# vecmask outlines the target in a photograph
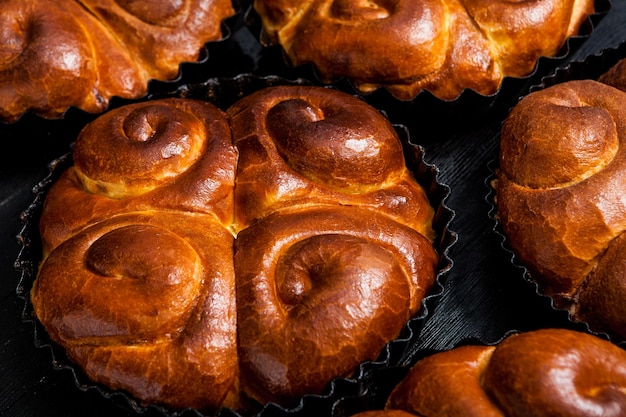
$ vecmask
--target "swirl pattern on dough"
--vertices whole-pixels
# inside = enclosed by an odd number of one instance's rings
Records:
[[[176,408],[195,407],[201,409],[214,409],[223,402],[238,377],[237,372],[235,282],[232,261],[232,234],[208,216],[154,211],[123,215],[105,220],[83,230],[58,246],[43,263],[32,291],[32,299],[36,314],[52,338],[62,344],[71,359],[78,363],[89,377],[112,388],[126,390],[144,402],[161,403]]]
[[[389,123],[371,123],[382,119],[379,112],[359,99],[331,90],[308,87],[279,87],[263,90],[244,98],[229,109],[236,144],[240,153],[237,176],[236,205],[245,209],[236,210],[237,221],[243,228],[256,218],[260,218],[272,212],[290,207],[324,203],[363,206],[384,212],[398,221],[416,229],[426,236],[432,236],[430,225],[433,214],[423,189],[417,185],[405,162],[402,146],[396,132]]]
[[[395,387],[388,399],[384,411],[354,415],[360,417],[393,417],[398,410],[417,416],[454,415],[476,417],[562,416],[566,417],[589,416],[621,416],[626,410],[626,352],[609,342],[589,334],[563,329],[542,329],[513,335],[494,346],[465,345],[431,355],[417,362],[402,381]]]
[[[102,115],[82,130],[73,151],[74,165],[62,174],[47,196],[41,222],[41,233],[45,251],[51,249],[89,223],[100,221],[117,213],[153,209],[201,212],[215,216],[226,228],[232,223],[237,155],[237,150],[232,144],[229,124],[225,113],[210,104],[194,100],[164,99],[159,101],[133,104]]]
[[[554,298],[558,307],[569,309],[575,319],[591,323],[596,330],[608,332],[619,338],[625,338],[623,284],[617,283],[625,277],[620,268],[623,234],[626,229],[626,204],[622,190],[626,189],[626,155],[623,151],[626,131],[626,93],[596,81],[586,80],[563,83],[528,95],[512,111],[502,128],[499,172],[495,186],[497,197],[498,219],[507,238],[507,243],[543,291]]]
[[[33,112],[47,118],[60,118],[70,106],[95,114],[104,111],[112,97],[137,98],[146,94],[149,79],[172,80],[177,76],[180,63],[196,61],[205,43],[221,38],[221,21],[235,13],[230,0],[152,0],[148,1],[112,0],[7,0],[0,5],[0,99],[0,119],[7,122],[16,122],[25,112]]]
[[[239,233],[235,247],[235,266],[237,281],[239,347],[243,381],[251,386],[251,394],[262,403],[277,397],[282,403],[290,403],[307,392],[319,392],[325,387],[325,381],[337,375],[346,375],[361,362],[375,359],[386,343],[397,335],[405,322],[419,310],[421,301],[435,274],[436,255],[430,243],[423,235],[380,214],[357,208],[324,207],[269,215]],[[354,339],[362,341],[359,345],[352,343]]]
[[[531,73],[540,56],[554,56],[570,36],[577,34],[581,24],[594,10],[594,2],[590,0],[528,0],[518,1],[496,0],[429,0],[425,1],[379,0],[375,1],[313,0],[304,2],[291,0],[255,0],[254,7],[261,19],[268,43],[281,44],[293,66],[312,63],[321,79],[326,83],[346,77],[360,90],[367,93],[384,86],[398,99],[409,100],[425,89],[444,100],[456,99],[464,89],[471,89],[484,95],[495,94],[505,76],[522,77]]]
[[[247,97],[225,112],[206,102],[176,97],[127,105],[105,114],[82,130],[73,149],[74,165],[65,170],[47,194],[40,223],[44,257],[31,297],[37,316],[55,342],[59,343],[93,380],[132,393],[139,401],[173,407],[234,408],[251,399],[261,403],[277,401],[290,405],[306,393],[319,393],[333,378],[349,375],[362,361],[373,360],[419,310],[435,279],[438,257],[433,245],[433,207],[405,164],[400,140],[385,117],[351,96],[321,88],[273,87]],[[327,148],[338,151],[350,140],[360,144],[339,157],[357,172],[338,166],[326,155],[308,166],[297,151],[313,159]],[[280,143],[268,142],[267,152],[279,154],[264,160],[256,138],[263,137],[267,126]],[[282,178],[305,187],[274,196],[273,178]],[[306,101],[327,103],[319,126],[308,126],[313,111]],[[293,129],[280,132],[275,118],[287,120]],[[256,125],[255,113],[269,123]],[[286,373],[277,376],[279,362]],[[337,143],[318,142],[323,137]]]

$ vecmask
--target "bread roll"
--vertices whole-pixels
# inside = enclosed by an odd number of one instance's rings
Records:
[[[235,283],[232,259],[232,235],[211,217],[190,213],[153,210],[126,214],[103,220],[75,234],[55,248],[42,265],[32,290],[31,298],[37,317],[44,325],[51,338],[65,349],[70,359],[80,366],[88,377],[115,390],[125,390],[145,403],[163,404],[176,409],[189,407],[206,410],[216,410],[224,401],[230,391],[235,391],[238,372]]]
[[[419,233],[378,213],[352,207],[324,207],[276,213],[266,217],[240,232],[235,245],[235,268],[237,279],[237,291],[239,346],[243,384],[250,387],[249,394],[262,403],[278,399],[279,403],[290,404],[308,392],[321,392],[329,380],[336,376],[348,376],[362,361],[375,359],[386,343],[396,337],[407,320],[419,311],[423,297],[432,285],[435,272],[436,256],[429,241]]]
[[[598,81],[610,85],[623,91],[626,91],[626,58],[622,58],[616,63],[612,66],[604,73],[598,78]]]
[[[31,295],[35,313],[51,337],[93,381],[131,393],[141,404],[160,404],[176,410],[188,407],[209,410],[270,402],[291,406],[303,395],[321,393],[333,378],[351,375],[361,362],[376,359],[387,342],[397,337],[407,321],[417,314],[435,279],[438,255],[433,245],[433,208],[404,162],[401,143],[387,119],[354,97],[321,88],[274,87],[250,96],[225,112],[206,102],[177,97],[132,104],[107,112],[82,130],[73,149],[74,165],[64,171],[48,192],[40,220],[44,256]],[[332,103],[330,110],[322,106],[328,121],[311,126],[301,103]],[[328,144],[316,129],[337,140],[331,150],[354,144],[348,154],[335,156],[349,167],[339,166],[333,155],[315,158]],[[267,105],[271,96],[282,117],[302,130],[296,135],[292,130],[280,131]],[[301,166],[298,151],[313,158],[313,166]],[[275,187],[275,177],[295,186]],[[265,128],[274,134],[265,138]]]
[[[47,195],[40,221],[40,228],[45,254],[85,226],[123,212],[159,209],[196,212],[215,217],[224,227],[230,228],[233,220],[234,188],[238,153],[232,142],[229,123],[225,113],[210,104],[194,100],[165,99],[158,101],[129,105],[104,114],[88,125],[80,133],[73,150],[74,165],[62,174]]]
[[[365,413],[356,415],[360,417],[395,417],[398,409],[422,417],[447,416],[479,417],[564,416],[622,416],[626,411],[626,352],[609,342],[588,334],[564,329],[543,329],[511,335],[495,346],[466,345],[432,355],[417,362],[410,370],[408,374],[393,390],[388,399],[384,410],[372,415]]]
[[[402,145],[395,130],[377,110],[358,99],[334,90],[311,87],[278,87],[263,90],[244,98],[229,109],[235,143],[240,153],[237,176],[236,203],[236,219],[240,228],[247,226],[253,219],[262,217],[272,212],[295,206],[304,207],[310,205],[337,204],[366,207],[382,212],[432,238],[433,234],[431,225],[433,213],[423,189],[415,180],[406,165]]]
[[[576,35],[582,22],[594,11],[594,0],[495,1],[491,0],[434,0],[422,1],[400,0],[385,1],[277,0],[254,0],[254,7],[261,19],[268,44],[281,44],[293,66],[311,63],[324,83],[346,78],[353,82],[356,88],[365,93],[384,87],[399,99],[409,100],[426,89],[442,100],[454,100],[466,88],[484,95],[495,94],[505,76],[524,77],[532,72],[539,57],[556,55],[569,36]]]
[[[89,0],[64,1],[60,0],[6,0],[0,6],[0,120],[13,123],[29,110],[47,118],[59,118],[70,107],[76,107],[88,112],[97,113],[107,109],[110,97],[137,98],[146,94],[149,79],[172,80],[178,75],[180,63],[198,60],[204,43],[221,38],[221,21],[235,13],[230,0],[143,0],[139,1]]]
[[[568,309],[574,319],[590,323],[595,330],[608,332],[618,339],[626,338],[624,279],[621,235],[626,229],[626,205],[622,190],[626,189],[626,156],[623,152],[626,128],[626,93],[596,81],[584,80],[560,84],[529,94],[511,111],[502,128],[499,168],[495,185],[497,197],[497,217],[507,238],[507,242],[543,292],[553,297],[558,307]]]

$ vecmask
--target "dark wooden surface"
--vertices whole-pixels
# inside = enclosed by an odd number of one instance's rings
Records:
[[[451,192],[447,205],[457,212],[450,228],[458,234],[458,241],[451,250],[454,266],[446,281],[446,290],[425,324],[418,349],[446,349],[467,338],[476,338],[488,342],[496,341],[511,330],[526,330],[540,327],[568,325],[564,315],[552,310],[547,300],[536,296],[534,288],[521,280],[519,270],[511,266],[507,253],[502,250],[499,237],[492,232],[493,222],[488,216],[490,207],[485,198],[488,192],[485,180],[489,174],[488,164],[495,156],[500,119],[487,117],[470,130],[443,138],[421,137],[418,132],[412,132],[412,139],[426,147],[426,161],[439,167],[439,181],[450,186]],[[67,152],[76,132],[72,129],[38,121],[34,117],[26,129],[0,128],[0,144],[3,149],[0,160],[0,415],[9,417],[41,417],[132,416],[138,414],[104,397],[96,390],[78,390],[70,371],[54,369],[49,350],[34,347],[32,326],[22,321],[23,300],[15,295],[20,276],[13,267],[19,248],[17,237],[21,227],[20,215],[33,199],[32,189],[47,173],[46,163]],[[591,35],[571,57],[571,61],[584,60],[586,56],[617,46],[626,40],[626,0],[614,0],[610,11],[600,22]],[[243,36],[241,49],[247,53],[249,37]],[[150,410],[142,415],[160,415]]]

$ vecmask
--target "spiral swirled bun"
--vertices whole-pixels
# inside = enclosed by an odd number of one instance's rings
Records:
[[[131,104],[105,113],[81,130],[73,149],[73,163],[49,189],[40,218],[43,258],[31,295],[35,314],[49,334],[94,381],[128,392],[142,403],[159,403],[175,409],[190,407],[211,410],[273,401],[290,406],[305,394],[320,393],[334,378],[350,375],[362,361],[373,360],[419,310],[435,279],[438,255],[433,245],[433,207],[406,165],[400,139],[386,118],[353,96],[320,87],[271,87],[247,96],[225,112],[206,102],[177,97]]]
[[[223,402],[237,381],[237,366],[235,292],[235,280],[232,262],[232,234],[208,216],[154,211],[129,214],[105,220],[83,230],[61,244],[46,260],[33,287],[32,298],[37,316],[45,326],[51,337],[63,346],[72,360],[79,364],[88,376],[115,389],[123,390],[147,402],[162,403],[178,408],[193,407],[201,409],[210,408]]]
[[[41,234],[45,253],[57,246],[87,224],[105,219],[117,213],[157,209],[199,212],[213,216],[227,228],[233,221],[234,190],[238,152],[232,143],[230,127],[226,114],[214,106],[204,102],[178,99],[164,99],[159,101],[134,104],[104,114],[85,127],[80,133],[73,150],[74,165],[62,174],[48,193],[40,222]]]
[[[558,307],[568,309],[576,320],[587,322],[597,331],[604,331],[620,339],[626,338],[624,275],[623,233],[626,228],[626,205],[622,196],[626,185],[626,132],[626,93],[596,81],[584,80],[566,82],[530,94],[517,104],[504,123],[501,136],[500,163],[495,184],[498,219],[507,238],[507,242],[543,292],[553,297]]]
[[[312,63],[321,79],[326,82],[348,77],[361,92],[370,92],[383,86],[399,99],[410,100],[424,89],[445,100],[455,99],[466,88],[484,95],[496,93],[504,76],[523,77],[531,73],[539,57],[555,55],[569,36],[576,35],[582,22],[594,11],[594,0],[526,0],[522,1],[486,0],[441,1],[381,0],[377,1],[313,0],[304,2],[296,0],[255,0],[254,7],[261,19],[268,43],[280,44],[293,65]]]
[[[270,215],[241,232],[237,237],[235,259],[239,321],[239,345],[243,381],[251,387],[250,394],[262,403],[277,398],[285,404],[313,390],[319,392],[334,375],[346,375],[362,361],[376,357],[386,343],[397,335],[405,322],[419,310],[421,300],[432,283],[436,258],[429,240],[417,232],[375,212],[357,208],[325,207]],[[364,343],[353,344],[354,339]]]
[[[29,110],[49,119],[59,117],[71,106],[96,114],[106,109],[111,97],[135,98],[144,96],[150,79],[169,80],[176,78],[181,63],[199,59],[201,47],[207,42],[220,39],[222,20],[235,13],[230,0],[144,0],[140,1],[118,0],[6,0],[0,6],[0,120],[13,123]]]
[[[303,205],[327,203],[365,206],[384,212],[398,221],[416,229],[426,236],[432,237],[431,220],[433,215],[424,191],[415,181],[405,162],[402,146],[393,127],[388,122],[380,123],[381,115],[377,110],[358,99],[333,90],[308,87],[278,87],[263,90],[244,98],[229,109],[236,145],[240,153],[237,178],[236,203],[245,205],[245,210],[236,210],[237,222],[244,226],[254,219],[294,204]]]
[[[356,415],[360,417],[384,417],[417,415],[425,417],[447,415],[474,417],[558,416],[622,416],[626,410],[626,352],[612,343],[589,334],[565,329],[542,329],[513,335],[494,346],[465,345],[431,355],[419,361],[410,369],[408,374],[392,391],[383,410]],[[410,414],[397,414],[400,410]]]

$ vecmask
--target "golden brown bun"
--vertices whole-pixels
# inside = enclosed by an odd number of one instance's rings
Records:
[[[32,300],[36,314],[52,338],[63,346],[72,360],[79,364],[89,377],[114,389],[125,390],[146,403],[160,403],[177,408],[215,409],[234,388],[238,374],[236,340],[235,281],[232,260],[232,235],[209,216],[161,211],[152,211],[123,215],[104,220],[74,235],[55,249],[43,264],[32,290]]]
[[[208,41],[220,39],[222,20],[235,13],[230,0],[189,0],[181,1],[163,0],[121,1],[107,0],[7,0],[0,5],[0,120],[14,122],[28,110],[49,118],[59,117],[71,106],[93,113],[105,111],[111,97],[136,98],[145,95],[149,79],[170,80],[176,78],[180,63],[199,59],[201,47]]]
[[[238,153],[232,142],[228,120],[225,113],[210,104],[198,101],[174,99],[165,100],[133,104],[102,115],[80,132],[73,151],[74,165],[62,174],[47,195],[40,223],[40,227],[45,254],[88,224],[100,221],[121,212],[152,210],[178,210],[205,213],[214,217],[227,228],[233,221],[233,194]]]
[[[610,85],[619,89],[626,92],[626,58],[620,60],[616,63],[607,71],[598,78],[598,81]]]
[[[594,328],[626,338],[625,300],[621,282],[625,276],[618,265],[610,265],[611,256],[619,258],[623,239],[619,238],[626,228],[626,206],[622,190],[626,189],[626,155],[624,146],[626,127],[626,93],[596,81],[586,80],[564,83],[530,94],[515,107],[503,125],[501,138],[500,165],[496,184],[498,216],[510,246],[538,283],[542,291],[554,298],[558,307],[569,308],[574,318],[583,321],[598,323]]]
[[[375,359],[387,342],[397,336],[405,322],[419,310],[421,301],[433,282],[437,257],[429,241],[416,231],[375,212],[352,207],[322,207],[280,212],[267,216],[239,233],[235,246],[235,267],[237,279],[237,291],[239,346],[243,384],[249,388],[249,394],[262,403],[276,398],[281,403],[289,404],[308,392],[320,392],[333,376],[348,376],[360,362]]]
[[[237,177],[236,202],[236,219],[240,228],[246,227],[253,219],[262,217],[272,212],[295,206],[299,207],[321,204],[363,206],[382,212],[430,237],[434,235],[431,227],[433,212],[424,191],[415,181],[405,163],[402,145],[394,128],[377,110],[356,98],[333,90],[310,87],[277,87],[263,90],[244,98],[229,109],[235,143],[240,153]]]
[[[255,0],[254,6],[262,20],[264,30],[270,43],[281,44],[293,65],[312,63],[323,81],[330,82],[340,78],[349,78],[363,93],[384,87],[401,100],[413,99],[421,90],[428,90],[442,100],[454,99],[466,88],[488,95],[496,92],[504,76],[522,77],[531,73],[539,57],[556,55],[568,37],[577,34],[581,24],[594,10],[594,0],[552,0],[530,1],[483,0],[370,1],[322,0]]]
[[[386,410],[401,409],[423,417],[446,416],[471,417],[572,416],[622,416],[626,411],[626,352],[609,342],[588,334],[564,329],[543,329],[530,332],[512,335],[496,346],[464,346],[432,355],[416,363],[405,378],[392,392],[386,404]]]
[[[433,208],[405,165],[401,145],[386,119],[349,95],[321,88],[305,89],[276,87],[238,104],[235,111],[223,112],[207,102],[175,98],[126,105],[101,116],[82,130],[73,149],[74,165],[66,170],[48,192],[40,221],[44,258],[31,294],[36,315],[52,337],[94,381],[132,393],[142,403],[160,403],[173,408],[236,408],[252,399],[262,403],[275,401],[289,405],[306,393],[320,393],[334,377],[348,376],[362,361],[376,359],[386,343],[398,336],[406,321],[416,314],[435,279],[438,256],[432,244]],[[264,96],[282,98],[290,109],[291,96],[305,98],[304,92],[315,99],[333,103],[335,112],[350,114],[364,126],[346,133],[358,145],[351,155],[360,162],[377,147],[385,158],[372,159],[363,172],[349,172],[343,167],[333,170],[334,158],[318,161],[317,172],[339,172],[341,179],[368,187],[339,191],[329,186],[330,179],[311,179],[276,156],[255,168],[256,184],[246,170],[254,168],[252,141],[240,136],[242,123],[249,127],[261,119],[240,117],[265,108]],[[308,194],[303,195],[299,187],[277,196],[264,190],[274,177],[306,185]],[[314,139],[297,144],[303,154],[314,155],[322,148]],[[388,197],[376,205],[371,195],[380,186]],[[296,125],[300,114],[280,113]],[[378,184],[369,177],[380,162]],[[413,209],[418,214],[405,223],[399,221]],[[333,135],[342,145],[348,141],[340,137],[341,125]],[[406,200],[410,203],[396,210],[394,202]],[[395,159],[389,164],[385,157],[391,152]]]

